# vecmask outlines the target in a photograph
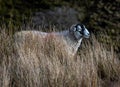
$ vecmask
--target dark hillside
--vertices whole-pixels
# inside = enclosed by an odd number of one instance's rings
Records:
[[[71,0],[35,0],[37,1],[31,0],[8,0],[10,1],[4,0],[0,0],[0,26],[3,26],[4,23],[8,28],[8,29],[13,31],[14,32],[18,30],[19,30],[18,26],[25,25],[26,25],[26,23],[30,22],[30,18],[36,17],[37,18],[37,21],[44,23],[44,25],[52,25],[50,24],[55,25],[61,29],[61,26],[69,28],[68,27],[72,24],[78,22],[78,21],[84,23],[88,28],[91,31],[96,35],[100,42],[103,42],[108,44],[112,44],[117,52],[119,52],[120,46],[120,0],[78,0],[77,1]],[[44,22],[41,21],[43,20],[40,20],[41,15],[44,19]],[[36,12],[41,14],[37,14],[37,16],[36,16]],[[36,19],[34,22],[36,23]],[[35,25],[39,25],[39,22],[38,24]],[[16,26],[17,26],[17,28],[15,28]]]

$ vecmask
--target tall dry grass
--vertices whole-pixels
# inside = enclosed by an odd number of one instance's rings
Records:
[[[120,83],[120,61],[117,57],[116,53],[113,50],[112,45],[109,49],[105,47],[107,46],[100,43],[96,40],[96,39],[94,35],[91,36],[89,40],[85,40],[83,41],[79,51],[78,52],[75,57],[73,57],[67,54],[66,47],[65,45],[60,38],[57,38],[53,36],[47,38],[43,40],[37,36],[30,37],[26,35],[22,41],[16,42],[15,41],[12,36],[6,34],[4,30],[0,32],[0,87],[111,87],[119,87]]]

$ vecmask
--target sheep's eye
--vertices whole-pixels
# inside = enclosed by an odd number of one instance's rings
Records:
[[[85,25],[82,24],[81,27],[83,29],[85,29]]]

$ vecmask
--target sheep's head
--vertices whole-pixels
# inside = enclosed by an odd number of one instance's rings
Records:
[[[70,29],[70,32],[74,35],[77,40],[81,39],[82,38],[89,38],[90,37],[90,33],[89,32],[83,24],[75,24],[77,25],[73,25]]]

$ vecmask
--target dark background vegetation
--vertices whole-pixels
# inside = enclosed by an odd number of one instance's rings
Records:
[[[120,0],[0,0],[0,26],[3,27],[7,27],[8,31],[18,31],[20,26],[26,25],[27,24],[31,22],[31,19],[34,19],[34,17],[38,16],[38,20],[42,15],[42,18],[46,18],[45,19],[44,25],[49,22],[49,24],[53,25],[52,24],[57,26],[57,24],[67,27],[74,23],[79,22],[85,24],[90,31],[94,33],[100,42],[103,42],[107,44],[113,45],[116,52],[120,53],[120,15]],[[60,19],[60,17],[63,19],[58,22],[52,20],[55,20]],[[36,24],[36,22],[35,21],[34,25],[41,26],[41,24]],[[62,9],[61,13],[59,13],[59,9],[60,10]],[[37,21],[43,21],[43,19],[40,20]],[[53,16],[48,16],[51,15]],[[48,19],[47,21],[45,20]],[[62,14],[62,18],[61,16]]]

